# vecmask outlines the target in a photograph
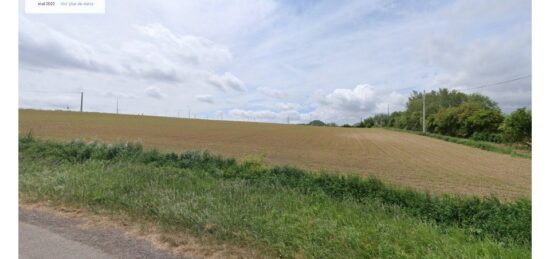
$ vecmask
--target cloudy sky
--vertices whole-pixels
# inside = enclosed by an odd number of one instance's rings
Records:
[[[20,0],[19,37],[19,106],[25,108],[79,110],[81,90],[85,92],[85,111],[115,112],[118,97],[120,113],[172,116],[225,119],[299,123],[315,119],[340,123],[354,122],[373,113],[402,110],[412,90],[429,90],[441,87],[465,89],[531,75],[531,3],[525,0],[443,1],[323,1],[220,0],[174,1],[170,0],[136,1],[124,0],[106,1],[106,14],[41,15],[24,13],[24,0]],[[488,95],[500,104],[504,112],[531,105],[531,78],[527,77],[513,82],[477,89],[480,93]]]

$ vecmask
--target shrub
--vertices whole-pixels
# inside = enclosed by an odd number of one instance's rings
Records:
[[[505,119],[500,128],[502,132],[504,140],[508,142],[525,144],[529,146],[531,145],[531,130],[532,124],[531,111],[527,111],[526,108],[521,108],[513,112]]]

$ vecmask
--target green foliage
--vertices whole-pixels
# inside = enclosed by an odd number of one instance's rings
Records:
[[[308,125],[315,126],[326,126],[326,125],[323,121],[319,120],[314,120],[310,122],[309,121]]]
[[[368,117],[370,118],[368,118],[363,121],[364,127],[369,128],[373,127],[374,125],[375,127],[375,123],[374,118]]]
[[[465,94],[455,90],[450,91],[443,88],[436,91],[432,91],[425,94],[426,110],[426,124],[427,132],[463,138],[500,143],[504,142],[513,143],[522,143],[530,146],[531,136],[530,113],[524,109],[516,111],[514,116],[505,119],[497,103],[486,96],[478,94]],[[368,118],[358,125],[362,127],[389,127],[415,131],[422,131],[422,121],[423,93],[413,91],[407,102],[405,111],[399,112],[394,112],[390,115],[384,114],[377,114]]]
[[[372,117],[374,125],[372,126],[381,127],[388,127],[390,123],[390,119],[389,115],[385,114],[377,114]]]
[[[306,125],[315,126],[324,126],[331,127],[335,127],[339,126],[337,124],[333,122],[329,123],[326,123],[320,120],[314,120],[310,122]]]
[[[483,141],[497,143],[503,143],[503,139],[502,134],[498,133],[482,132],[476,132],[472,135],[471,139],[477,141]]]
[[[441,109],[437,113],[430,116],[428,120],[428,129],[435,133],[466,138],[470,137],[475,133],[496,133],[500,124],[503,120],[503,116],[499,110],[485,110],[477,103],[466,103],[459,106]]]
[[[352,207],[357,209],[356,213],[374,205],[377,209],[366,209],[371,213],[381,213],[387,217],[396,213],[399,220],[414,221],[418,224],[432,224],[445,233],[459,230],[469,239],[501,242],[511,247],[517,246],[527,248],[531,242],[531,203],[527,199],[504,203],[495,198],[482,199],[474,197],[435,196],[421,192],[389,186],[376,179],[363,179],[356,177],[324,173],[316,174],[292,167],[268,167],[258,158],[248,159],[240,163],[233,159],[224,158],[207,152],[163,153],[154,150],[145,152],[139,144],[127,144],[107,145],[94,142],[88,143],[77,141],[67,143],[47,142],[22,137],[20,141],[21,190],[24,195],[38,199],[49,199],[95,207],[134,212],[137,216],[142,214],[170,225],[177,224],[184,218],[183,226],[201,232],[202,217],[212,212],[220,217],[216,223],[226,226],[226,231],[220,234],[219,238],[231,238],[228,233],[245,230],[258,237],[271,246],[282,243],[288,244],[277,248],[278,254],[291,257],[290,251],[304,247],[294,242],[304,237],[297,233],[280,232],[275,237],[268,233],[281,230],[267,228],[258,233],[255,224],[273,226],[280,224],[295,231],[306,231],[306,226],[292,227],[302,215],[301,206],[313,206],[318,210],[309,215],[310,222],[322,222],[313,215],[327,213],[324,208],[335,209],[333,217],[340,218],[346,214],[339,214],[343,208]],[[213,199],[208,192],[220,188],[228,192],[217,198],[230,197],[241,200],[227,200],[203,212],[195,210]],[[168,191],[173,192],[177,190],[184,192],[185,188],[198,188],[195,196],[184,196],[178,202],[154,196]],[[272,218],[251,225],[246,220],[256,220],[265,213],[273,213],[273,210],[284,210],[288,220],[271,222]],[[241,209],[230,215],[221,214],[221,206],[228,202]],[[295,205],[291,209],[284,203],[275,205],[270,203],[274,195]],[[174,209],[181,208],[183,202],[195,204],[176,216]],[[159,189],[146,198],[142,194],[153,184]],[[81,179],[82,170],[92,175],[100,174],[99,178]],[[102,173],[105,167],[115,164],[117,169],[113,172]],[[73,181],[76,189],[67,190],[64,184],[68,180]],[[33,168],[38,162],[49,164],[48,168]],[[111,193],[123,183],[129,183],[118,193]],[[237,189],[224,189],[223,186],[239,183]],[[343,249],[315,240],[320,247],[326,245],[334,249]],[[46,175],[65,172],[57,182],[56,177]],[[307,250],[313,257],[322,256],[313,250]],[[111,179],[112,183],[103,183],[102,177]],[[249,190],[246,198],[241,197],[243,190]],[[353,227],[359,227],[368,222],[357,222]],[[105,185],[103,191],[95,189],[97,185]],[[216,183],[205,189],[201,185]],[[265,197],[257,197],[258,193],[266,193]],[[389,208],[389,215],[376,210],[385,211]],[[249,203],[259,207],[242,206]],[[300,203],[305,199],[310,200],[305,204]],[[248,215],[245,220],[240,213]],[[415,228],[413,223],[406,228]]]
[[[466,118],[464,124],[467,137],[472,136],[477,133],[478,134],[497,134],[499,126],[503,122],[504,118],[500,111],[492,109],[490,110],[483,109],[479,109],[474,111],[471,115]],[[483,140],[491,141],[489,137]],[[498,140],[494,142],[499,142]]]
[[[526,110],[526,108],[522,108],[515,111],[508,116],[504,121],[501,127],[502,132],[504,140],[508,142],[513,142],[522,143],[531,146],[531,131],[532,123],[531,112]]]

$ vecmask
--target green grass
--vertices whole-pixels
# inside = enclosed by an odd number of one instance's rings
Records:
[[[468,146],[484,150],[503,154],[507,154],[515,157],[526,158],[531,159],[531,154],[528,149],[523,148],[519,148],[512,145],[491,143],[492,142],[473,140],[474,139],[461,138],[443,135],[431,133],[425,133],[418,131],[407,130],[395,128],[384,128],[387,129],[401,132],[405,132],[420,135],[434,138],[454,143]]]
[[[273,256],[320,258],[366,258],[395,257],[440,258],[501,257],[514,258],[530,256],[531,231],[531,204],[526,199],[504,204],[497,199],[460,198],[448,196],[436,197],[410,190],[388,186],[375,179],[363,180],[359,178],[307,172],[293,167],[269,167],[256,160],[240,162],[207,153],[189,152],[181,154],[144,151],[139,145],[131,144],[108,145],[75,141],[68,143],[40,141],[28,137],[20,139],[20,197],[30,202],[47,200],[65,205],[125,214],[137,220],[152,222],[167,230],[190,232],[198,236],[205,236],[221,242],[249,246]]]

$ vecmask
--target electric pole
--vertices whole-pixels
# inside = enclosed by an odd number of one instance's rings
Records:
[[[116,114],[119,114],[119,98],[117,95],[116,102]]]
[[[190,106],[188,106],[188,118],[191,119]]]
[[[80,108],[80,112],[83,112],[83,94],[85,93],[81,92],[81,101]]]
[[[425,91],[424,89],[422,97],[423,103],[422,119],[422,123],[423,133],[426,133],[426,128],[425,115],[426,111],[425,106]]]
[[[385,127],[389,127],[390,125],[390,117],[389,106],[389,102],[387,105],[387,117],[385,123]]]

